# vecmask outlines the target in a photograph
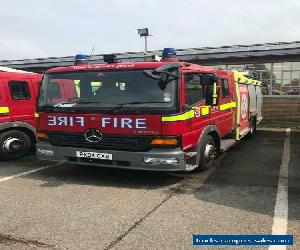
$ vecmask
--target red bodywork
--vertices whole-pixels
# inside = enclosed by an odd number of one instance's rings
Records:
[[[222,88],[221,83],[221,79],[227,79],[229,86],[229,96],[223,97],[219,92],[218,106],[209,107],[209,114],[196,116],[192,119],[186,119],[178,121],[170,121],[166,122],[162,121],[162,115],[100,114],[68,113],[45,113],[41,112],[39,120],[40,122],[38,130],[43,131],[72,132],[79,132],[84,133],[87,129],[94,128],[100,129],[103,134],[138,135],[170,136],[174,135],[182,137],[182,143],[181,148],[185,151],[196,146],[203,129],[209,125],[214,125],[218,128],[221,138],[235,129],[235,107],[223,110],[220,110],[220,105],[229,103],[235,101],[235,85],[233,75],[230,71],[217,70],[204,66],[185,63],[181,62],[179,94],[179,114],[184,113],[185,95],[184,78],[184,74],[193,73],[211,73],[216,75],[220,79],[217,83],[220,93]],[[83,65],[57,68],[49,70],[47,73],[96,71],[103,71],[143,69],[155,69],[170,62],[143,62],[141,63],[118,63],[94,65]],[[146,119],[147,127],[143,129],[136,129],[132,123],[132,128],[116,126],[114,126],[114,117],[117,124],[121,118],[128,118],[133,120],[138,119]],[[104,118],[111,121],[104,128],[102,125],[102,119]],[[196,109],[206,105],[204,100],[193,107]]]
[[[9,124],[14,122],[23,122],[29,124],[33,127],[37,126],[36,125],[35,116],[34,116],[36,108],[36,102],[38,94],[39,83],[42,79],[42,75],[33,73],[26,73],[4,72],[0,72],[0,106],[3,110],[8,108],[9,112],[0,114],[0,125],[6,123],[8,124],[5,128],[9,127]],[[12,90],[10,86],[12,82],[20,83],[24,83],[26,84],[29,96],[28,98],[18,100],[13,97]]]

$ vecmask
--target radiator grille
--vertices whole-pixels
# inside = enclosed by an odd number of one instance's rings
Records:
[[[139,151],[147,151],[151,149],[151,145],[150,144],[153,137],[151,136],[127,136],[121,135],[103,135],[103,139],[99,142],[95,143],[88,142],[85,138],[83,133],[69,133],[51,132],[47,132],[48,137],[51,144],[55,146],[61,146],[74,147],[94,149],[114,150]]]

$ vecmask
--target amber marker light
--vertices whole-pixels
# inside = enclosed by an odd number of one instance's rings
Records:
[[[37,132],[36,135],[37,139],[41,140],[45,140],[49,138],[48,137],[47,134],[39,132]]]
[[[165,139],[159,138],[161,139],[153,139],[151,143],[151,145],[163,145],[161,146],[166,145],[178,145],[178,140],[176,139]]]

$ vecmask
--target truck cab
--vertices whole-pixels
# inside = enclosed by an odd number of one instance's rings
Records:
[[[38,158],[47,160],[62,161],[100,166],[163,171],[190,171],[198,168],[202,170],[209,168],[213,160],[221,150],[225,140],[235,142],[251,130],[242,130],[242,122],[247,121],[247,129],[250,121],[250,110],[248,104],[243,112],[247,113],[246,117],[240,118],[240,91],[233,72],[217,70],[204,66],[177,61],[173,59],[159,62],[130,62],[126,63],[110,62],[104,64],[71,66],[53,69],[46,72],[40,91],[37,109],[38,113],[37,152]],[[53,93],[50,87],[53,82],[68,86],[64,94],[59,94],[65,98],[59,100],[52,97]]]
[[[35,119],[36,101],[38,93],[38,86],[42,79],[42,75],[38,74],[18,71],[0,71],[0,160],[9,160],[18,158],[28,153],[35,141],[35,131],[36,123]]]

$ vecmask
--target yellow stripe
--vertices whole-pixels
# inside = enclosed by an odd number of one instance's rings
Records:
[[[231,108],[236,107],[236,102],[229,102],[231,103],[221,104],[220,106],[220,110],[226,110]]]
[[[234,78],[235,82],[238,82],[240,84],[248,84],[257,85],[261,85],[261,82],[257,80],[255,80],[248,78],[242,74],[243,73],[237,71],[233,71]]]
[[[182,121],[190,119],[194,117],[195,115],[194,110],[189,110],[191,111],[188,111],[182,114],[169,116],[163,116],[161,120],[164,122],[165,122]]]
[[[207,115],[209,114],[209,110],[210,106],[204,106],[200,107],[201,109],[201,114],[202,116]]]
[[[40,116],[40,114],[39,113],[35,113],[34,116],[35,118],[39,118]]]
[[[0,107],[0,114],[8,114],[9,112],[9,108],[7,107]]]

